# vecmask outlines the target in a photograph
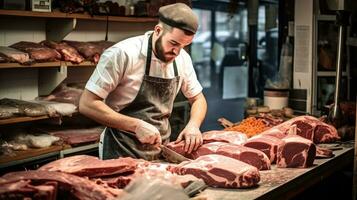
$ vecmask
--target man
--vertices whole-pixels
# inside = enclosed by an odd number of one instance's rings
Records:
[[[128,156],[150,160],[157,159],[160,153],[160,144],[168,143],[171,130],[168,119],[172,111],[174,100],[180,89],[187,98],[191,105],[190,120],[175,142],[185,141],[185,151],[190,152],[198,148],[202,143],[202,137],[199,128],[206,114],[207,104],[200,85],[195,74],[190,56],[182,48],[190,44],[198,27],[198,19],[189,6],[180,3],[164,6],[159,9],[159,23],[155,26],[154,31],[148,32],[143,35],[127,39],[118,43],[103,53],[97,66],[88,82],[80,100],[79,109],[81,113],[108,127],[101,136],[100,149],[100,158],[107,159]]]

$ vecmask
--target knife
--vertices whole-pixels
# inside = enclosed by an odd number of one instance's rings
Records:
[[[180,163],[184,161],[189,161],[192,159],[187,158],[180,154],[163,145],[160,145],[161,151],[162,149],[162,154],[167,160],[167,161],[175,163]]]
[[[161,152],[163,156],[167,159],[167,161],[174,163],[180,163],[184,161],[189,161],[192,159],[187,158],[180,154],[172,150],[164,145],[161,144],[160,147],[162,152]],[[134,133],[128,132],[129,131],[119,130],[133,137],[136,137]]]

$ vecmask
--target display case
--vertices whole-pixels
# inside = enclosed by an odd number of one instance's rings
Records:
[[[313,72],[312,83],[313,87],[312,92],[312,115],[321,115],[323,108],[333,103],[334,99],[336,72],[336,61],[338,38],[338,27],[336,24],[336,16],[331,14],[327,15],[321,12],[317,12],[314,19],[315,32],[314,37],[315,35],[314,53],[316,56],[313,65]],[[344,48],[342,60],[342,72],[340,96],[340,100],[348,100],[350,96],[350,65],[348,61],[349,59],[349,48]]]

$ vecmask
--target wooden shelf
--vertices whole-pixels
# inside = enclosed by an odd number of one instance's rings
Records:
[[[92,143],[94,144],[89,144],[76,147],[72,147],[66,144],[62,145],[56,145],[44,148],[34,149],[30,149],[23,151],[14,151],[14,155],[8,156],[10,155],[1,155],[0,158],[0,169],[3,168],[15,165],[23,164],[38,160],[43,160],[43,159],[52,157],[54,159],[63,158],[68,156],[75,155],[76,153],[88,151],[98,151],[98,148],[99,144],[97,143]]]
[[[62,61],[62,66],[73,67],[95,67],[96,65],[97,64],[90,61],[85,61],[81,63],[77,64],[72,63],[67,61]]]
[[[31,17],[52,18],[76,19],[91,20],[107,21],[107,16],[100,16],[96,15],[92,16],[88,14],[81,14],[77,13],[73,14],[60,12],[61,11],[45,12],[24,11],[22,10],[6,10],[0,9],[0,15],[7,16],[16,16]],[[136,22],[140,23],[145,22],[158,22],[158,18],[150,17],[131,17],[113,16],[109,16],[108,19],[109,21],[122,22]]]
[[[58,67],[65,66],[68,67],[95,67],[96,65],[96,64],[90,61],[85,61],[81,63],[77,64],[74,64],[70,62],[64,61],[59,61],[57,62],[52,62],[36,63],[29,65],[22,65],[18,63],[0,63],[0,69],[15,68],[39,68]]]
[[[58,153],[58,152],[62,150],[63,147],[61,146],[50,146],[50,147],[35,149],[29,149],[25,151],[14,151],[15,155],[11,156],[5,156],[5,155],[0,157],[0,164],[4,164],[16,161],[24,160],[29,159],[34,159],[34,158],[39,156],[42,155],[56,152],[57,155]]]
[[[9,118],[10,119],[1,119],[0,121],[0,125],[4,125],[17,123],[28,122],[42,120],[50,120],[54,122],[55,122],[62,119],[61,118],[60,116],[48,117],[47,115],[43,115],[45,116],[31,117],[25,116]]]

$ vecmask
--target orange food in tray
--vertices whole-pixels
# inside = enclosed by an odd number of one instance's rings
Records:
[[[230,127],[225,128],[224,130],[231,131],[238,131],[244,133],[249,137],[251,137],[260,133],[270,128],[270,127],[265,124],[262,119],[258,119],[254,117],[249,117],[245,119],[238,124]]]

